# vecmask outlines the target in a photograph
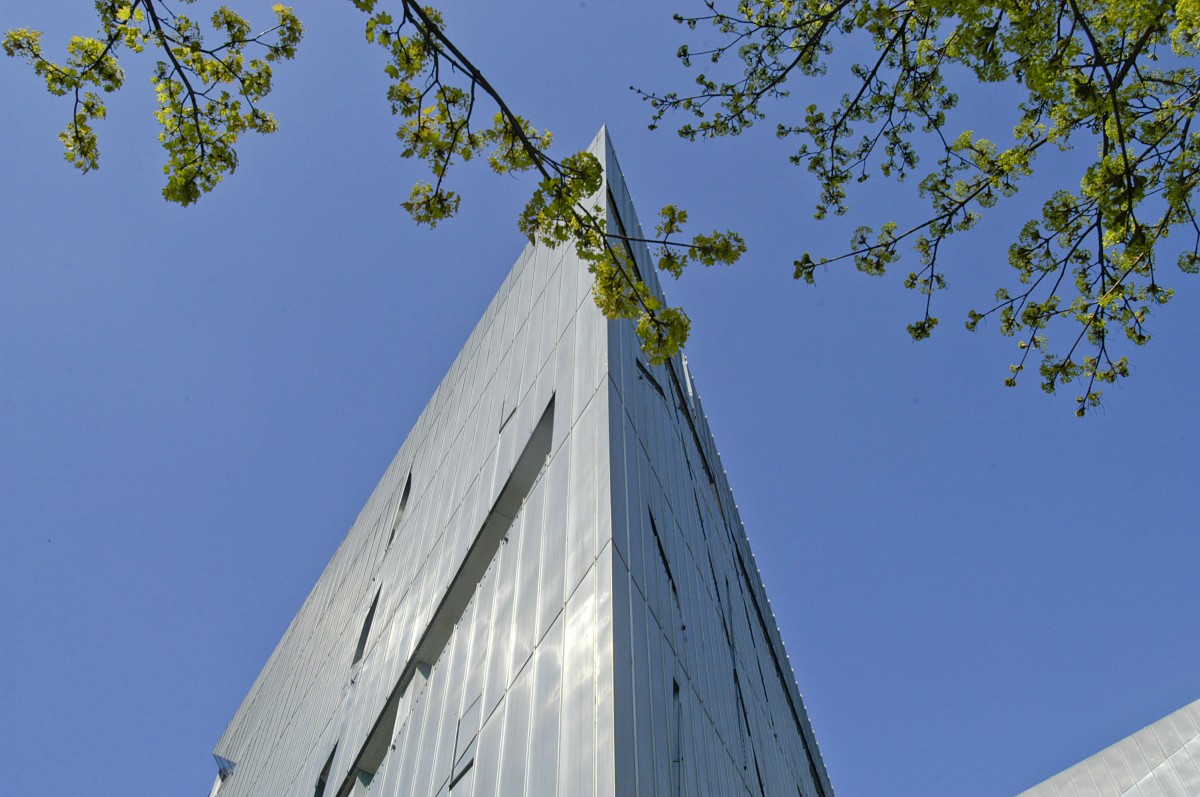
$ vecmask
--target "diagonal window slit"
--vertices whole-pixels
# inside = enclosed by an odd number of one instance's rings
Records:
[[[395,538],[396,533],[404,517],[406,507],[411,489],[412,479],[411,471],[407,476],[400,501],[394,515],[388,540],[385,550],[389,549]]]
[[[352,666],[358,664],[363,657],[369,638],[374,616],[376,612],[381,590],[381,587],[376,593],[362,626],[352,662]]]
[[[329,776],[331,767],[337,747],[335,744],[328,757],[321,772],[318,777],[315,788],[314,797],[324,797],[324,794]]]
[[[364,791],[380,768],[393,739],[399,704],[415,679],[421,685],[427,680],[512,525],[514,519],[530,493],[550,454],[553,437],[554,400],[552,396],[511,472],[409,659],[339,792],[337,797],[355,797]]]

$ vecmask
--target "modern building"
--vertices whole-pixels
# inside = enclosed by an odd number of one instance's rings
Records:
[[[1017,797],[1197,797],[1200,793],[1200,700],[1197,700],[1022,793]]]
[[[832,797],[832,790],[687,364],[680,356],[661,366],[646,362],[630,322],[608,322],[593,305],[587,269],[571,250],[526,247],[231,721],[214,752],[220,771],[212,791],[222,797],[479,796],[487,795]],[[609,229],[642,237],[616,158],[602,129],[591,148],[604,165]],[[642,278],[659,291],[647,247],[631,243]]]

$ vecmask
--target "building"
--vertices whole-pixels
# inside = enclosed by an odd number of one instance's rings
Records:
[[[683,795],[832,797],[829,781],[686,362],[680,357],[658,367],[645,361],[630,323],[606,321],[591,301],[587,269],[571,251],[529,245],[520,257],[262,671],[214,750],[220,772],[212,790],[223,797],[393,795],[638,795],[652,797]],[[610,229],[641,233],[612,149],[602,129],[591,149],[604,163]],[[645,245],[632,246],[644,278],[659,291]]]
[[[1022,793],[1017,797],[1194,797],[1200,794],[1200,700],[1197,700]]]

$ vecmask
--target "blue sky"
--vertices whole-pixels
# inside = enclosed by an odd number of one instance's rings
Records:
[[[129,63],[130,81],[100,126],[101,170],[81,178],[62,159],[56,135],[69,114],[18,62],[0,60],[0,413],[0,515],[5,549],[0,598],[0,762],[11,794],[203,794],[213,777],[212,746],[520,250],[514,219],[531,183],[465,167],[458,176],[464,211],[434,231],[415,228],[398,207],[421,168],[399,160],[378,55],[363,44],[359,14],[347,3],[295,4],[309,28],[297,61],[280,66],[270,106],[282,124],[276,136],[244,141],[238,173],[192,209],[165,205],[146,64]],[[853,195],[849,219],[813,222],[814,185],[764,124],[739,140],[687,145],[668,131],[647,132],[648,109],[627,86],[678,87],[690,78],[673,64],[682,31],[669,20],[676,3],[446,3],[448,29],[522,115],[555,131],[559,155],[584,147],[606,122],[644,224],[668,201],[689,209],[697,229],[737,228],[751,249],[734,269],[693,273],[666,289],[694,318],[688,356],[838,795],[1012,795],[1200,696],[1200,570],[1196,279],[1172,274],[1178,297],[1153,320],[1155,338],[1094,418],[1075,419],[1070,396],[1044,397],[1032,377],[1015,390],[1001,386],[1017,347],[990,328],[969,335],[960,321],[1009,278],[1002,257],[1015,227],[1077,160],[1069,154],[977,234],[956,244],[934,339],[914,345],[903,330],[920,310],[897,276],[874,280],[841,266],[820,274],[815,289],[791,280],[791,261],[804,251],[838,252],[852,226],[917,213],[906,191],[879,185]],[[54,9],[0,0],[0,25],[43,27],[51,49],[94,27],[86,3]],[[970,90],[963,104],[976,130],[1000,124],[1003,92]],[[797,83],[782,120],[831,86]],[[263,21],[270,3],[241,1],[235,5]]]

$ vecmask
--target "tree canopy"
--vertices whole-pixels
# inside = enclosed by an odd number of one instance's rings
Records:
[[[4,49],[9,56],[26,58],[54,96],[71,96],[73,107],[67,127],[59,134],[68,161],[85,173],[99,167],[100,152],[93,123],[108,115],[104,99],[94,88],[109,94],[123,87],[126,76],[118,58],[122,49],[141,54],[148,45],[161,51],[163,59],[157,62],[152,80],[158,107],[156,117],[162,128],[159,139],[166,152],[164,199],[189,206],[237,168],[236,142],[244,130],[268,134],[276,129],[275,118],[258,107],[272,89],[272,63],[293,58],[303,33],[301,23],[288,7],[274,5],[275,25],[256,35],[245,18],[223,6],[211,15],[210,22],[221,43],[207,45],[200,25],[163,2],[109,2],[98,0],[95,4],[100,24],[99,37],[75,36],[69,41],[66,60],[58,64],[45,56],[39,31],[21,27],[5,34]],[[247,50],[263,56],[246,60]]]
[[[1200,79],[1190,63],[1200,49],[1200,5],[1192,0],[838,0],[744,0],[736,4],[705,0],[706,14],[675,16],[689,31],[715,30],[717,44],[679,47],[678,58],[688,67],[705,64],[690,92],[641,92],[653,107],[655,125],[670,115],[685,118],[677,133],[687,139],[735,136],[775,113],[777,137],[800,140],[790,160],[813,174],[822,187],[816,217],[848,212],[848,186],[871,179],[919,177],[916,193],[929,204],[924,219],[902,226],[895,220],[856,229],[844,254],[816,258],[806,251],[794,262],[794,277],[813,283],[820,265],[849,259],[866,274],[882,275],[910,245],[917,263],[903,283],[923,295],[923,315],[907,327],[914,340],[928,337],[938,323],[932,297],[946,286],[945,270],[961,266],[944,246],[952,235],[971,230],[996,203],[1012,198],[1041,158],[1075,147],[1096,147],[1074,184],[1061,184],[1022,228],[1007,252],[1016,283],[999,287],[991,302],[965,319],[969,330],[996,315],[1002,335],[1019,337],[1020,355],[1005,383],[1014,385],[1031,352],[1039,352],[1042,387],[1050,393],[1066,382],[1081,381],[1077,415],[1100,403],[1099,385],[1129,375],[1128,356],[1119,350],[1147,343],[1149,310],[1172,298],[1159,263],[1165,257],[1188,275],[1200,272],[1200,232],[1193,203],[1199,173],[1200,135],[1192,127],[1200,97]],[[978,137],[955,113],[959,94],[975,83],[1013,83],[1022,90],[1010,144]],[[857,38],[870,44],[856,49],[872,58],[848,66],[850,89],[833,103],[786,104],[790,88],[801,78],[825,75],[837,48]],[[933,152],[934,166],[920,169],[920,155]],[[1052,331],[1066,342],[1051,344]]]
[[[689,91],[638,90],[653,108],[653,127],[673,117],[684,139],[736,136],[775,114],[775,134],[798,142],[790,160],[811,172],[822,189],[815,215],[847,213],[852,185],[873,178],[916,179],[916,191],[930,210],[921,218],[858,227],[843,254],[801,255],[793,264],[794,277],[812,283],[824,265],[849,259],[863,272],[879,276],[904,257],[916,260],[903,283],[921,294],[922,313],[908,328],[914,339],[927,338],[939,323],[933,304],[957,258],[947,240],[976,226],[991,208],[1013,196],[1042,158],[1079,145],[1096,148],[1073,183],[1059,186],[1016,236],[1007,254],[1016,279],[965,320],[970,330],[996,317],[1001,334],[1018,337],[1019,354],[1007,383],[1013,385],[1036,350],[1044,390],[1079,381],[1078,415],[1100,403],[1100,386],[1129,374],[1127,348],[1148,342],[1147,315],[1173,295],[1161,278],[1163,256],[1187,273],[1200,271],[1200,231],[1191,202],[1197,181],[1197,135],[1191,128],[1200,87],[1191,62],[1200,47],[1200,5],[1194,0],[909,0],[905,2],[796,0],[705,1],[703,13],[675,16],[693,39],[677,50],[684,66],[707,65]],[[534,172],[537,184],[517,223],[528,239],[573,246],[595,275],[593,296],[607,316],[634,319],[648,356],[660,362],[684,344],[690,324],[682,309],[661,304],[636,274],[627,235],[610,227],[595,196],[602,180],[598,160],[584,151],[554,159],[551,136],[514,112],[484,74],[453,41],[439,12],[412,0],[351,0],[365,16],[365,39],[385,52],[386,98],[397,117],[401,155],[426,163],[430,178],[414,184],[403,206],[418,223],[434,226],[455,213],[462,198],[450,188],[452,167],[482,157],[496,173]],[[275,4],[272,23],[259,34],[241,14],[222,6],[208,20],[211,31],[180,11],[194,0],[97,0],[98,34],[73,38],[61,63],[46,57],[38,31],[22,28],[7,32],[5,53],[28,61],[50,91],[74,103],[62,139],[67,160],[86,173],[100,164],[94,123],[106,116],[103,94],[123,87],[122,56],[149,50],[160,54],[153,75],[161,142],[166,152],[164,198],[188,206],[237,168],[236,145],[241,132],[272,133],[277,123],[261,106],[272,87],[272,64],[294,57],[304,30],[291,9]],[[678,277],[689,263],[733,263],[746,249],[738,233],[720,232],[682,237],[687,212],[671,204],[662,210],[654,239],[659,268]],[[1019,86],[1012,142],[998,143],[976,134],[957,109],[958,92],[982,82]],[[825,75],[845,47],[870,58],[847,66],[850,89],[832,103],[793,104],[788,96],[799,80]]]
[[[432,180],[417,181],[403,206],[417,223],[434,226],[455,213],[462,198],[447,185],[452,166],[484,156],[496,174],[534,171],[539,182],[518,218],[518,228],[532,241],[573,246],[594,276],[594,301],[607,317],[633,319],[648,358],[659,363],[676,353],[687,339],[690,321],[682,309],[663,304],[639,277],[629,244],[639,240],[657,247],[659,268],[678,277],[689,261],[709,265],[734,263],[746,249],[740,234],[720,231],[680,238],[688,212],[673,205],[663,208],[655,239],[636,239],[609,227],[603,208],[601,164],[584,150],[555,160],[549,153],[552,134],[536,129],[510,109],[500,93],[447,35],[441,13],[412,1],[351,0],[366,16],[365,39],[386,51],[387,101],[401,122],[397,132],[403,156],[427,163]],[[200,24],[176,9],[195,0],[95,0],[101,28],[96,37],[72,37],[64,63],[52,62],[43,51],[40,32],[24,28],[9,31],[3,44],[8,55],[26,58],[53,94],[73,97],[71,121],[60,135],[68,160],[84,172],[99,167],[99,151],[92,123],[107,115],[103,99],[93,88],[109,93],[123,87],[124,73],[118,59],[122,47],[137,54],[149,47],[162,51],[154,75],[162,144],[167,151],[165,199],[185,205],[195,202],[237,167],[236,141],[244,130],[268,134],[276,129],[275,119],[258,106],[272,86],[271,62],[293,58],[304,29],[291,8],[274,5],[275,24],[257,35],[245,17],[223,6],[209,18],[219,44],[208,42]],[[244,53],[252,46],[261,50],[263,58],[247,61]],[[486,102],[495,107],[492,116],[478,107]]]

